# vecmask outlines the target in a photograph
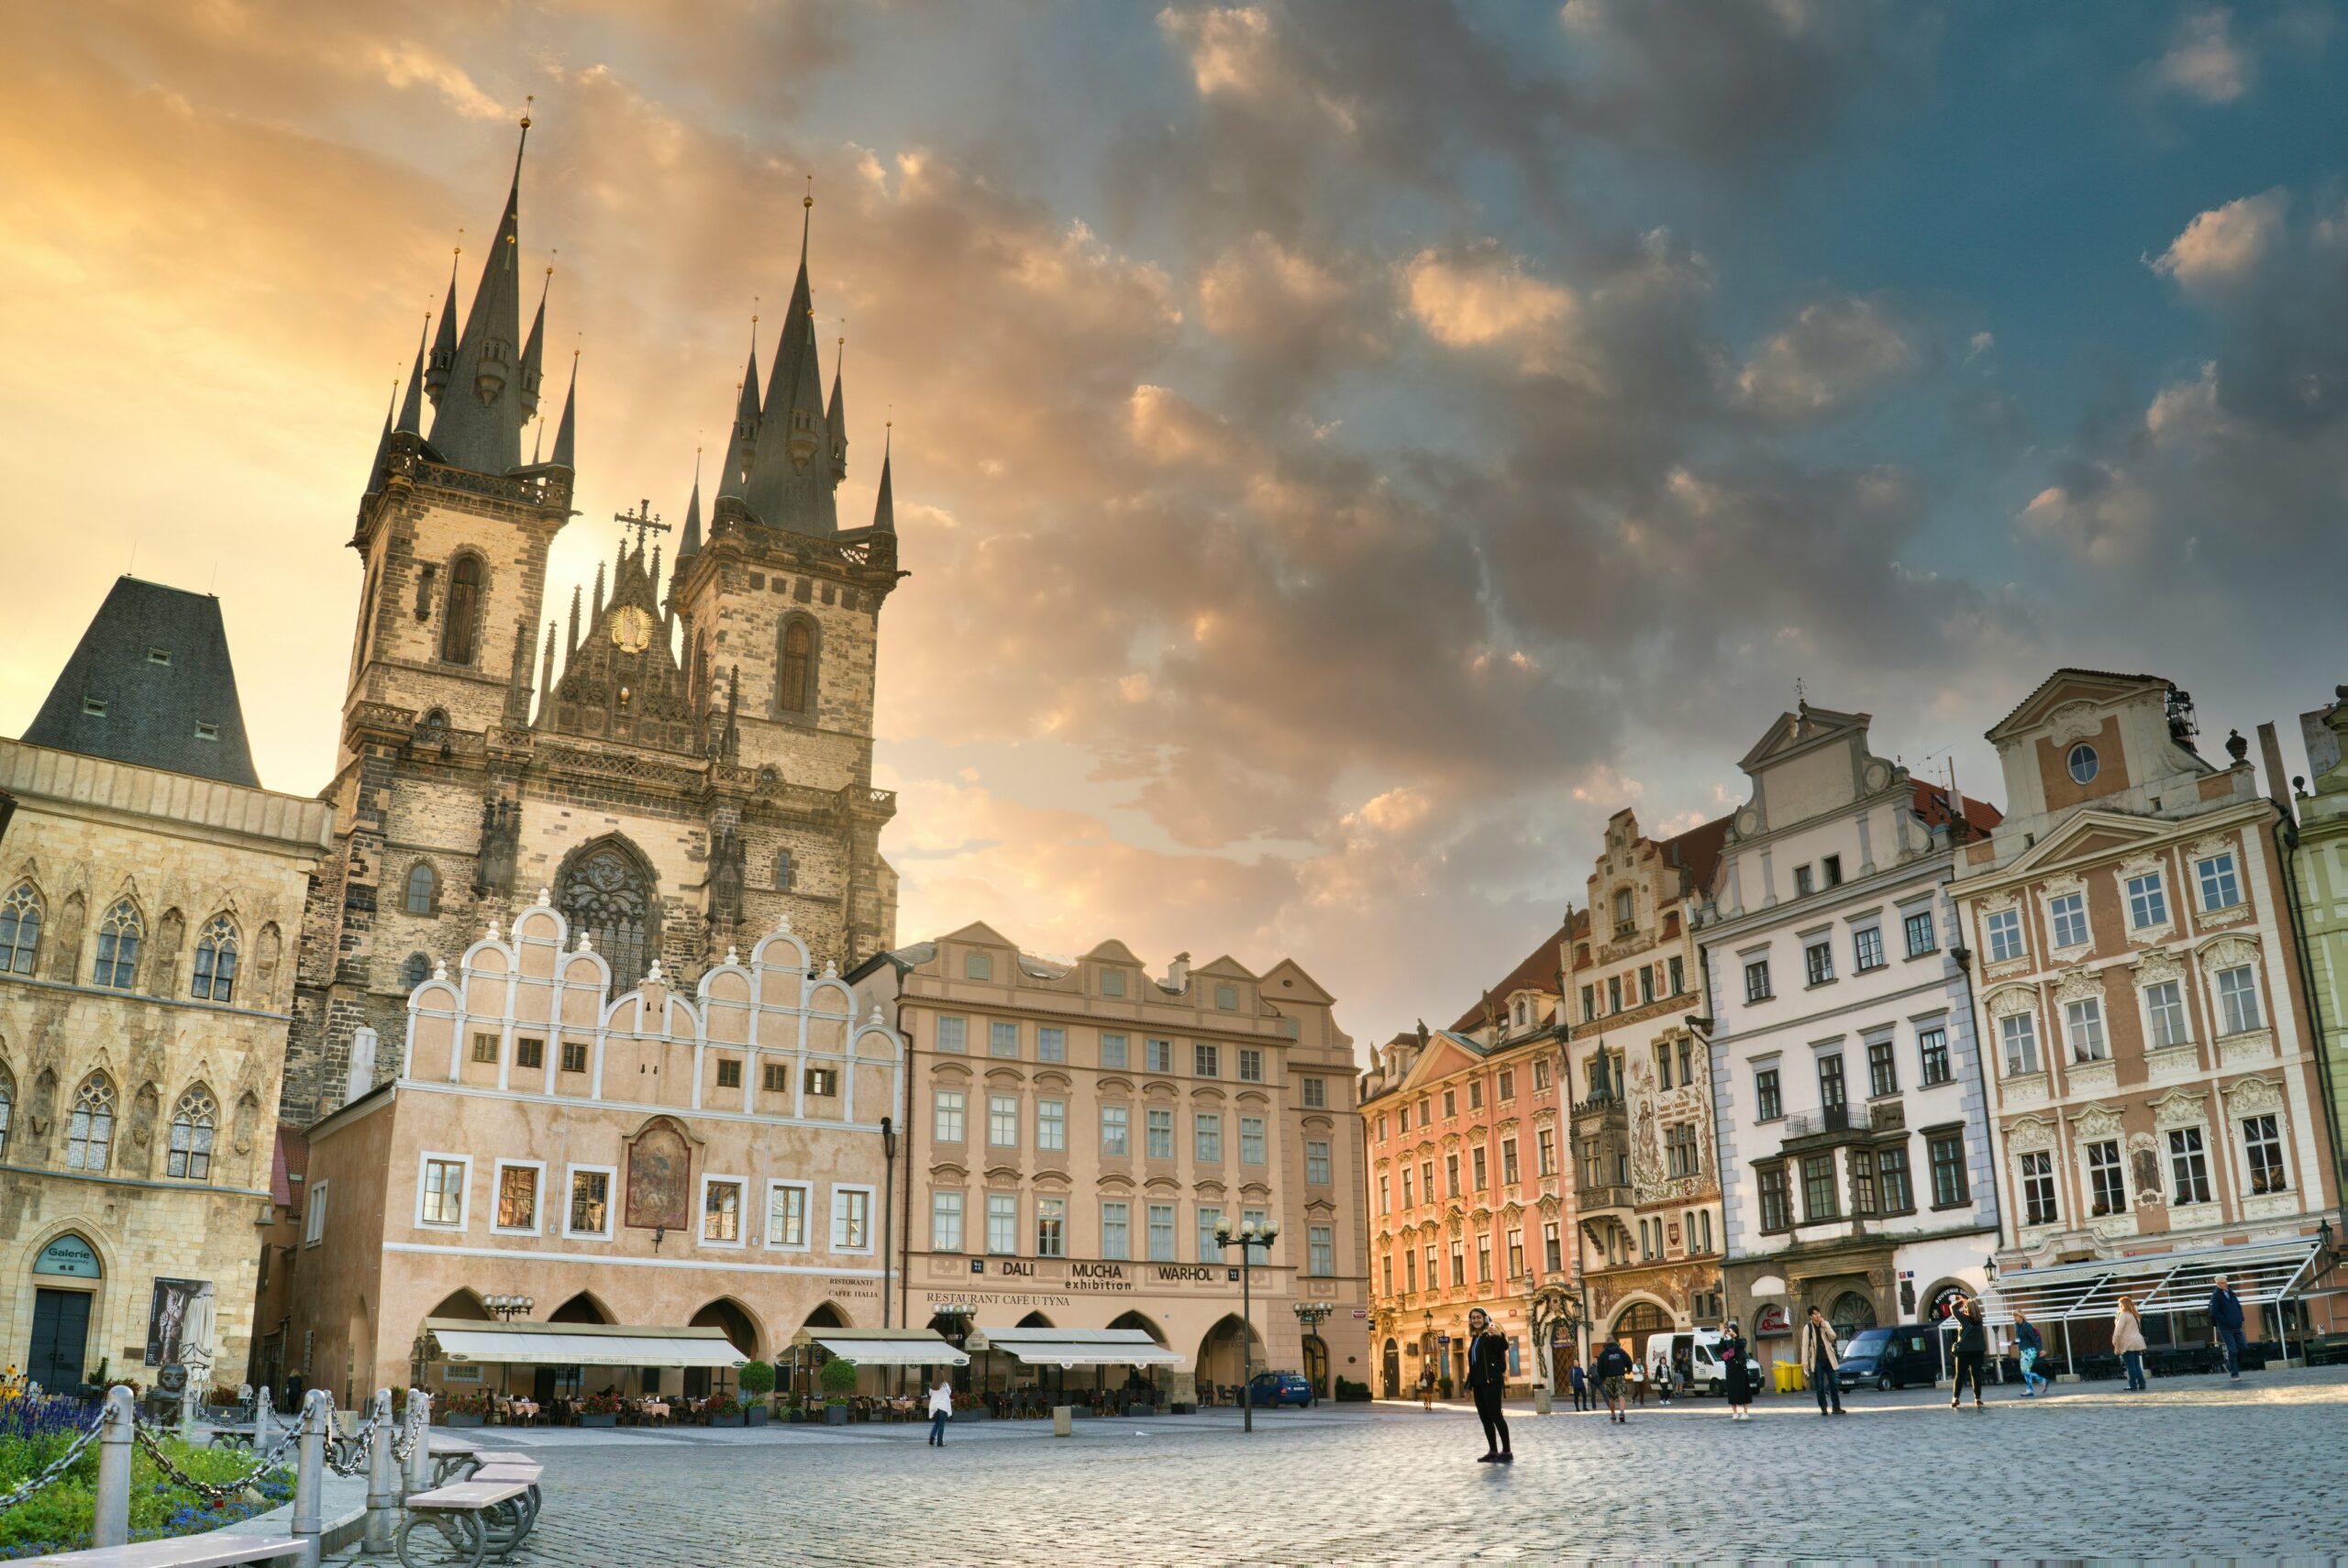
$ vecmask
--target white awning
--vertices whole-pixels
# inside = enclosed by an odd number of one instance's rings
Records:
[[[967,1365],[969,1357],[941,1338],[841,1339],[818,1331],[813,1334],[813,1341],[836,1358],[859,1365]]]
[[[1030,1365],[1086,1366],[1180,1364],[1186,1358],[1161,1346],[1142,1330],[1033,1329],[977,1330],[966,1342],[971,1350],[1000,1350]]]
[[[2261,1243],[2123,1256],[2000,1273],[1984,1296],[1985,1320],[1991,1324],[2010,1324],[2017,1309],[2042,1322],[2110,1318],[2121,1295],[2134,1297],[2140,1316],[2205,1309],[2215,1279],[2222,1275],[2245,1306],[2271,1305],[2298,1295],[2306,1284],[2323,1242],[2319,1235]]]
[[[740,1368],[748,1361],[717,1329],[633,1331],[593,1325],[463,1323],[433,1319],[426,1330],[442,1360],[454,1364],[519,1364],[548,1365]]]

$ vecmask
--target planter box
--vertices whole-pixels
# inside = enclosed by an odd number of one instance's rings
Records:
[[[597,1414],[582,1414],[578,1418],[579,1425],[584,1428],[616,1428],[620,1419],[617,1412]]]
[[[485,1418],[483,1414],[470,1412],[447,1412],[439,1418],[441,1424],[451,1429],[481,1428],[485,1424]]]
[[[1126,1413],[1131,1416],[1146,1418],[1157,1416],[1160,1412],[1159,1407],[1153,1405],[1136,1405],[1130,1408]]]
[[[712,1413],[707,1419],[708,1425],[712,1427],[724,1427],[739,1428],[746,1425],[746,1412],[739,1410],[729,1413]]]
[[[982,1406],[955,1410],[951,1419],[952,1422],[958,1423],[987,1420],[991,1419],[989,1411]]]
[[[843,1405],[828,1405],[824,1408],[824,1425],[839,1426],[847,1424],[850,1413],[849,1407]]]
[[[770,1422],[770,1411],[762,1405],[748,1408],[747,1411],[748,1425],[754,1427],[764,1426]]]
[[[1184,1415],[1195,1413],[1198,1408],[1194,1402],[1178,1400],[1172,1403],[1170,1409],[1174,1415]]]

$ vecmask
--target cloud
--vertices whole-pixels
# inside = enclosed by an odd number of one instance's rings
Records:
[[[1789,326],[1767,338],[1737,375],[1736,392],[1743,405],[1765,420],[1795,421],[1826,415],[1918,367],[1921,356],[1914,342],[1880,303],[1844,298],[1806,306]]]
[[[2232,12],[2222,7],[2192,13],[2180,20],[2167,51],[2153,65],[2153,77],[2159,85],[2208,104],[2227,104],[2239,98],[2250,88],[2255,73],[2255,59],[2232,36]]]
[[[1527,273],[1523,258],[1504,254],[1494,242],[1486,240],[1447,254],[1430,248],[1416,254],[1402,269],[1403,293],[1411,315],[1434,340],[1451,348],[1507,348],[1528,364],[1549,363],[1576,301],[1570,289]]]
[[[2247,281],[2274,250],[2284,228],[2288,201],[2287,193],[2279,187],[2254,195],[2243,197],[2198,215],[2161,255],[2149,262],[2153,270],[2190,292],[2213,292],[2235,286]]]
[[[1260,6],[1204,6],[1186,7],[1169,6],[1158,12],[1158,25],[1185,53],[1197,91],[1203,96],[1225,92],[1251,95],[1263,92],[1276,80],[1274,69],[1277,54],[1270,14]]]

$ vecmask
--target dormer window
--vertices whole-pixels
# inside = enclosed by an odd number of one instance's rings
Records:
[[[216,723],[205,722],[197,722],[194,726],[194,737],[199,741],[216,742],[218,738],[218,727]]]
[[[101,717],[105,716],[107,710],[106,700],[85,695],[83,701],[82,710],[84,715]]]
[[[2069,775],[2076,783],[2082,785],[2089,784],[2099,773],[2099,757],[2095,746],[2082,741],[2073,745],[2067,754],[2066,764]]]
[[[147,653],[148,663],[167,668],[172,663],[172,656],[170,650],[161,647],[150,646]]]

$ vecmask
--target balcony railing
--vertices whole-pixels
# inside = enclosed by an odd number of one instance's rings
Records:
[[[1849,1131],[1852,1124],[1848,1104],[1827,1107],[1818,1111],[1789,1113],[1785,1119],[1784,1139],[1793,1139]]]

